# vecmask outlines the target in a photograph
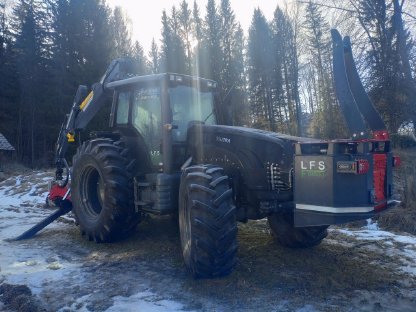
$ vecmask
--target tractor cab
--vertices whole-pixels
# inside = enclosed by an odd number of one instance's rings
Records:
[[[108,87],[114,89],[113,105],[110,120],[110,126],[117,129],[125,136],[132,138],[137,141],[136,145],[140,155],[146,160],[141,171],[148,173],[155,172],[171,173],[180,170],[180,166],[186,161],[186,145],[188,128],[194,124],[201,124],[212,125],[217,124],[216,113],[217,100],[216,91],[216,82],[210,80],[184,75],[166,73],[164,74],[134,77],[109,83]]]

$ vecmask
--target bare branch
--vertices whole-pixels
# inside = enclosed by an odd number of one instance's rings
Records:
[[[336,5],[331,5],[320,3],[319,3],[312,1],[315,5],[326,8],[335,9],[335,10],[347,12],[355,14],[357,13],[357,11],[345,8],[334,6]],[[402,14],[407,16],[415,20],[416,23],[416,16],[411,14],[407,12],[402,11]],[[298,2],[303,4],[307,4],[310,2],[308,1],[304,1],[300,0]],[[392,12],[395,10],[389,9],[387,9],[388,12]],[[404,4],[405,0],[402,0],[401,7]]]
[[[334,9],[351,13],[356,13],[356,11],[349,9],[333,6],[325,4],[313,2],[311,2],[318,6]],[[304,1],[300,0],[297,2],[304,4],[309,4],[310,1]]]

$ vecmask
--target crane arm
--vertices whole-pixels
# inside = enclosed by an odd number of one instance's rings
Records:
[[[135,72],[134,64],[133,60],[126,58],[120,58],[112,61],[100,81],[92,85],[90,93],[85,85],[80,85],[76,93],[70,113],[66,117],[61,127],[56,145],[55,156],[55,161],[56,169],[55,178],[59,183],[62,188],[67,184],[69,177],[69,169],[65,158],[67,150],[69,144],[75,142],[75,135],[85,128],[91,120],[103,106],[107,97],[109,88],[106,86],[111,82],[127,78]],[[67,170],[66,179],[63,178],[63,172],[65,168]]]

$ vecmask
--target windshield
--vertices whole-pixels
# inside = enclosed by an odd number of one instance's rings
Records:
[[[203,122],[208,125],[217,124],[213,112],[213,107],[214,97],[212,92],[204,92],[193,87],[180,85],[182,86],[171,87],[169,90],[169,98],[173,119],[172,124],[178,128],[173,130],[173,139],[176,141],[185,141],[188,125],[193,121]]]

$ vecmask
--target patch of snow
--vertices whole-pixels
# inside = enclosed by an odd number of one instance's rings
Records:
[[[0,183],[0,280],[13,284],[26,284],[35,295],[42,296],[54,287],[58,287],[58,291],[64,292],[68,287],[75,288],[88,284],[89,273],[85,266],[85,255],[73,253],[69,257],[54,250],[49,241],[41,240],[35,241],[9,242],[3,241],[19,235],[50,214],[51,210],[40,208],[39,204],[44,202],[47,192],[42,192],[47,178],[32,179],[30,175],[11,178]],[[386,255],[399,257],[399,269],[409,274],[416,276],[416,236],[397,235],[390,232],[379,230],[377,225],[368,220],[366,228],[358,231],[350,230],[332,230],[359,240],[372,241],[377,241]],[[152,312],[169,311],[188,311],[184,305],[171,299],[153,292],[146,286],[132,296],[116,296],[124,292],[114,292],[110,297],[113,301],[111,307],[107,309],[108,312],[121,311],[148,311]],[[81,292],[71,294],[58,304],[55,310],[62,311],[68,311],[89,312],[89,304],[96,299],[94,292],[101,292],[100,287],[94,287],[89,293]],[[54,230],[54,239],[60,242],[64,240],[60,235],[71,229],[74,225],[52,223],[44,231]],[[318,310],[312,305],[308,304],[295,311],[302,312],[314,312]],[[290,310],[289,303],[275,310]],[[89,253],[88,258],[94,259],[93,253]],[[64,216],[65,219],[73,221],[69,216]],[[0,304],[0,311],[5,307]],[[57,229],[63,233],[56,234]]]
[[[379,230],[351,230],[339,229],[335,231],[348,235],[356,237],[363,240],[377,240],[375,241],[381,240],[390,239],[403,244],[407,244],[411,245],[416,246],[416,237],[410,235],[408,236],[400,235],[392,233],[387,231]]]
[[[91,295],[89,294],[78,298],[77,299],[77,300],[69,306],[66,306],[58,310],[58,312],[67,312],[69,308],[70,311],[85,312],[90,312],[90,310],[86,307],[90,300]]]
[[[153,293],[149,291],[144,291],[129,297],[123,297],[119,296],[113,297],[114,301],[114,305],[105,311],[110,312],[118,312],[141,311],[155,312],[180,311],[184,311],[184,306],[181,304],[174,301],[163,299]]]
[[[367,224],[367,225],[363,227],[368,230],[379,230],[379,227],[377,222],[372,222],[374,221],[370,218],[366,220]]]
[[[416,237],[411,235],[400,235],[381,230],[354,230],[336,229],[336,231],[345,235],[355,237],[356,239],[368,241],[378,241],[383,247],[383,252],[391,256],[399,256],[401,264],[400,268],[402,271],[416,276]],[[402,246],[397,246],[398,244]]]
[[[403,267],[401,268],[403,272],[408,273],[412,275],[416,276],[416,267],[409,265],[405,266],[401,266]]]
[[[50,244],[32,240],[17,242],[8,240],[18,236],[52,213],[52,210],[39,207],[38,203],[44,203],[47,192],[41,193],[39,190],[45,182],[46,178],[35,180],[30,176],[24,178],[20,176],[6,180],[0,183],[0,281],[12,284],[23,284],[28,286],[34,295],[41,296],[48,292],[47,288],[62,285],[62,292],[69,282],[72,288],[81,287],[87,283],[88,273],[83,265],[85,260],[84,256],[75,254],[68,258],[59,255]],[[166,311],[183,311],[183,305],[172,300],[168,300],[149,291],[145,290],[130,297],[114,296],[114,303],[107,311],[149,311],[153,312]],[[93,291],[92,293],[69,299],[68,302],[55,302],[58,311],[68,311],[89,312],[88,305],[92,301]],[[41,232],[53,230],[65,232],[70,230],[74,225],[53,223]],[[73,221],[71,217],[65,215],[65,219]],[[5,307],[0,302],[0,312]],[[66,307],[58,308],[66,304]]]

